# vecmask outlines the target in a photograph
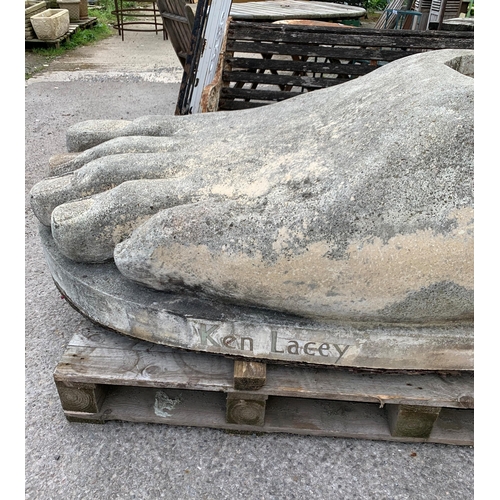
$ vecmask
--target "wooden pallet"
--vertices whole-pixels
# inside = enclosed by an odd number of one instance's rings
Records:
[[[90,18],[70,23],[68,31],[65,34],[58,38],[53,40],[30,39],[26,38],[25,41],[25,49],[40,48],[59,48],[62,43],[71,38],[74,34],[83,29],[87,29],[91,28],[97,24],[97,17],[88,17]]]
[[[89,332],[75,334],[54,372],[54,378],[66,419],[73,422],[103,423],[112,420],[214,428],[242,432],[282,432],[299,434],[410,442],[426,442],[462,445],[473,445],[473,374],[469,372],[449,374],[413,374],[365,372],[250,362],[210,354],[190,352],[137,340],[96,327]]]
[[[204,88],[202,99],[202,112],[243,109],[266,105],[296,96],[302,93],[342,84],[369,73],[383,65],[407,56],[431,50],[450,49],[474,49],[474,34],[469,32],[414,31],[410,30],[368,29],[328,26],[324,24],[314,26],[267,23],[251,23],[240,21],[230,21],[223,44],[223,49],[214,81]]]

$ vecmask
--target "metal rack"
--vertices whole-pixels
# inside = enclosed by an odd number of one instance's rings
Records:
[[[137,6],[131,7],[124,5],[124,0],[114,0],[115,8],[112,14],[116,15],[116,23],[112,26],[118,30],[118,34],[121,35],[122,40],[124,40],[124,31],[142,31],[159,33],[163,33],[163,39],[167,38],[163,25],[159,10],[155,1],[147,0],[136,0],[133,4],[149,4],[148,7]],[[130,15],[130,20],[126,19]]]

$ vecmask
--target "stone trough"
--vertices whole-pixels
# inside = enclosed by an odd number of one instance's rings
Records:
[[[47,9],[40,13],[31,16],[31,23],[38,39],[45,40],[54,40],[62,36],[68,31],[70,22],[69,13],[67,9]]]

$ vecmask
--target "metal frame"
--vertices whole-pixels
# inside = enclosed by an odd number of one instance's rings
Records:
[[[114,0],[115,10],[111,12],[116,16],[117,22],[113,26],[124,41],[124,31],[147,32],[163,33],[164,40],[166,37],[159,11],[154,0],[135,0],[139,3],[147,3],[152,4],[152,8],[140,7],[139,8],[135,7],[123,8],[123,0]],[[124,17],[127,15],[131,15],[136,18],[140,18],[151,17],[151,13],[155,21],[141,21],[136,19],[129,21],[124,21]],[[129,27],[133,25],[139,25],[154,26],[154,29],[140,28],[136,28]]]

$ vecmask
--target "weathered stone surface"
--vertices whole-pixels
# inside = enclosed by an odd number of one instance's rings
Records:
[[[45,40],[54,40],[65,34],[69,30],[70,19],[68,11],[65,9],[48,9],[30,17],[30,20],[38,39]]]
[[[52,235],[60,251],[70,259],[83,262],[103,262],[114,257],[117,268],[129,279],[157,290],[214,297],[227,302],[261,307],[308,317],[360,322],[431,324],[472,320],[473,308],[473,106],[472,51],[437,51],[401,59],[355,81],[254,110],[179,117],[147,117],[131,123],[85,122],[68,131],[68,150],[83,152],[72,161],[73,173],[41,182],[32,189],[32,206],[41,223],[52,226]]]
[[[178,348],[255,360],[375,369],[418,370],[474,370],[474,340],[472,323],[449,323],[441,325],[424,325],[351,323],[320,319],[303,318],[274,311],[225,303],[214,299],[157,291],[137,284],[123,276],[111,261],[100,264],[78,263],[66,258],[59,252],[48,227],[40,226],[40,235],[49,270],[60,291],[81,313],[97,323],[132,337]]]

